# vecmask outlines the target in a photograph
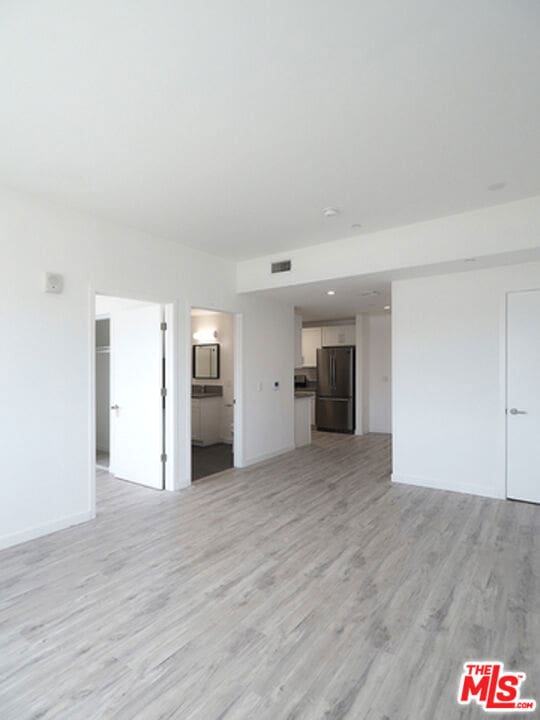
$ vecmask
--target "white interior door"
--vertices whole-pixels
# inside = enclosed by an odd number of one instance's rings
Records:
[[[512,293],[508,294],[507,357],[507,494],[510,498],[540,503],[540,291]]]
[[[163,488],[163,468],[161,456],[163,451],[163,401],[161,394],[163,379],[163,368],[162,309],[158,304],[119,310],[113,317],[111,350],[113,375],[111,386],[111,418],[112,460],[111,471],[120,478],[158,489]]]

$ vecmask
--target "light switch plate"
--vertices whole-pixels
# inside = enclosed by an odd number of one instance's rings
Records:
[[[56,273],[47,272],[45,276],[45,292],[48,293],[60,294],[63,290],[63,275]]]

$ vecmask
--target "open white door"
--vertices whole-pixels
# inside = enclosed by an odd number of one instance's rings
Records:
[[[508,294],[507,359],[507,494],[510,498],[540,503],[540,290]]]
[[[160,305],[151,305],[122,309],[114,314],[112,329],[111,436],[112,442],[111,471],[120,478],[158,489],[163,489],[163,465],[162,461],[164,429],[164,420],[162,390],[163,382],[163,351],[162,310]]]

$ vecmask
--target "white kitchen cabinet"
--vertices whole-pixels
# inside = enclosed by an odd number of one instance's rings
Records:
[[[300,368],[303,366],[302,349],[302,317],[298,315],[295,315],[295,368]]]
[[[302,328],[302,354],[303,358],[302,367],[316,367],[317,363],[317,349],[322,348],[322,336],[320,327]]]
[[[330,326],[322,328],[322,343],[323,347],[344,345],[356,345],[356,329],[355,325],[343,325],[341,326]]]
[[[221,442],[221,426],[223,399],[222,396],[213,397],[209,396],[204,398],[192,398],[191,405],[192,435],[192,443],[197,445],[204,446],[215,444]]]

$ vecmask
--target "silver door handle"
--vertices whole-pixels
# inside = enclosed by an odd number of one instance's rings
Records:
[[[512,415],[527,414],[527,411],[520,410],[516,408],[512,408],[507,412]]]
[[[115,404],[110,407],[111,410],[119,410],[119,405]]]

